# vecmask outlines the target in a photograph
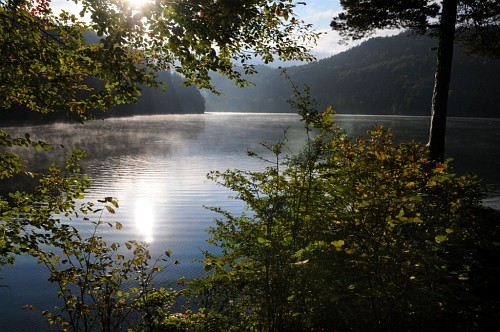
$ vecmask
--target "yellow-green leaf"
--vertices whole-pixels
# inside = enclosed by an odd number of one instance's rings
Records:
[[[340,240],[336,241],[332,241],[332,245],[333,245],[338,249],[342,247],[345,243],[344,240]]]
[[[435,242],[439,244],[448,240],[448,237],[445,235],[438,235],[436,236],[435,237]]]
[[[111,207],[107,205],[105,205],[105,207],[108,211],[109,212],[112,214],[115,214],[115,210]]]

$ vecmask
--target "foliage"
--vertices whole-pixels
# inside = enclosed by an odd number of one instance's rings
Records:
[[[96,231],[104,224],[102,220],[103,210],[113,213],[118,206],[117,201],[109,196],[99,201],[103,207],[96,209],[86,204],[80,208],[86,219],[94,225],[93,232],[84,238],[85,233],[70,226],[66,227],[67,236],[58,238],[58,241],[46,249],[36,248],[31,249],[29,254],[37,258],[39,263],[45,265],[50,273],[49,280],[58,285],[57,296],[63,300],[63,305],[52,310],[41,310],[51,325],[56,325],[60,330],[83,331],[120,331],[126,329],[133,331],[177,331],[188,324],[183,315],[171,312],[171,308],[183,292],[155,286],[154,279],[164,268],[171,252],[166,251],[163,258],[153,259],[147,249],[147,244],[129,241],[121,245],[117,243],[106,244]],[[120,230],[122,225],[118,222],[106,224]],[[91,221],[91,213],[100,215],[97,221]],[[35,310],[35,306],[27,305],[27,309]],[[174,265],[179,262],[173,260]],[[60,248],[54,251],[54,247]]]
[[[174,69],[185,76],[188,82],[206,88],[211,88],[208,74],[209,70],[218,71],[242,84],[241,74],[232,67],[236,61],[243,65],[248,73],[255,69],[247,62],[255,55],[269,62],[277,56],[281,59],[305,59],[309,57],[302,43],[316,38],[317,34],[310,32],[310,26],[296,19],[292,10],[297,4],[290,0],[224,1],[211,2],[201,1],[182,1],[178,2],[154,1],[144,3],[139,9],[125,0],[100,1],[76,0],[73,11],[80,10],[79,16],[65,10],[55,13],[49,0],[8,0],[0,3],[0,38],[3,46],[0,52],[1,66],[0,80],[1,84],[0,107],[6,109],[16,105],[24,106],[34,111],[45,113],[57,111],[70,114],[78,119],[84,118],[89,109],[107,110],[113,106],[136,101],[140,93],[140,86],[157,86],[154,73],[161,70]],[[85,39],[85,35],[88,31],[96,33],[100,37],[95,40]]]
[[[58,284],[58,295],[63,304],[50,310],[41,310],[50,323],[65,331],[118,331],[126,327],[136,331],[177,331],[190,324],[185,315],[171,309],[183,292],[160,286],[155,286],[154,277],[163,271],[170,253],[166,250],[164,258],[153,259],[149,253],[146,244],[130,241],[121,245],[117,243],[107,244],[98,234],[98,227],[103,227],[102,212],[114,213],[119,204],[113,197],[107,197],[100,201],[101,207],[97,208],[94,203],[83,201],[85,189],[90,185],[89,179],[80,173],[78,162],[85,154],[80,150],[72,151],[62,167],[52,164],[46,172],[33,171],[29,163],[21,158],[23,149],[49,150],[53,147],[43,142],[32,140],[28,134],[24,137],[14,138],[1,130],[0,179],[6,185],[8,180],[15,181],[23,177],[32,178],[36,186],[22,190],[7,190],[8,195],[0,198],[0,256],[2,265],[13,263],[17,255],[26,254],[36,258],[39,264],[44,264],[50,273],[49,281]],[[73,226],[76,221],[94,226],[94,231],[89,235]],[[122,225],[117,221],[113,226],[120,230]],[[98,214],[97,222],[90,216]],[[30,305],[26,305],[27,309],[36,309]],[[197,315],[192,315],[193,321]]]
[[[461,2],[460,14],[458,18],[459,23],[458,38],[470,52],[493,58],[500,58],[500,43],[498,43],[500,35],[500,30],[498,23],[500,16],[500,4],[495,0],[476,0],[474,1],[465,1]]]
[[[477,255],[483,226],[473,217],[481,196],[475,177],[455,175],[448,161],[434,165],[430,162],[426,148],[416,143],[395,143],[391,132],[379,126],[368,132],[366,137],[352,139],[334,123],[332,108],[322,113],[316,113],[306,91],[306,96],[299,96],[294,104],[303,118],[309,138],[302,153],[290,156],[285,153],[285,140],[268,146],[270,156],[259,156],[270,165],[263,171],[230,170],[210,173],[209,178],[236,192],[236,198],[245,201],[248,211],[238,217],[217,207],[211,209],[222,214],[210,231],[213,250],[205,252],[206,269],[210,274],[192,283],[192,290],[207,311],[205,330],[250,331],[375,330],[417,330],[439,326],[465,328],[481,324],[482,305],[474,300],[473,287],[483,277]]]
[[[61,223],[60,218],[79,211],[75,200],[83,198],[83,192],[90,184],[89,178],[81,174],[77,163],[85,154],[80,149],[69,153],[68,158],[62,167],[52,164],[45,173],[33,171],[27,161],[21,159],[20,154],[11,152],[14,147],[41,150],[50,150],[51,146],[43,142],[32,140],[27,133],[25,137],[13,138],[4,131],[0,131],[0,179],[5,185],[8,179],[14,180],[24,177],[31,178],[36,184],[34,188],[9,192],[6,197],[0,195],[0,230],[2,234],[0,245],[0,264],[13,263],[16,254],[27,253],[43,245],[55,245],[69,236],[67,225]]]
[[[168,114],[180,114],[203,113],[205,110],[205,101],[199,89],[194,86],[184,86],[185,79],[175,72],[158,72],[156,79],[159,83],[164,84],[169,88],[165,91],[152,87],[140,86],[141,94],[138,98],[137,103],[131,104],[119,105],[111,109],[104,112],[97,110],[91,110],[89,115],[97,118],[120,117],[129,117],[137,115]],[[58,122],[72,122],[65,113],[43,113],[33,112],[28,109],[20,107],[13,107],[8,110],[4,110],[0,112],[0,122],[4,127],[15,126],[23,126],[44,124]],[[89,84],[89,88],[98,88],[97,82]]]
[[[440,24],[437,20],[442,13],[443,1],[414,0],[410,1],[360,1],[342,0],[341,4],[344,10],[332,19],[331,25],[333,29],[338,31],[345,37],[351,39],[359,39],[371,34],[378,29],[390,28],[395,29],[401,28],[406,29],[410,28],[420,32],[426,32],[430,29],[434,29]],[[494,57],[499,57],[498,33],[498,21],[500,17],[500,4],[494,0],[475,0],[473,1],[458,1],[458,5],[456,25],[456,31],[458,39],[470,46],[470,51]]]
[[[58,285],[57,295],[62,301],[62,305],[49,310],[40,307],[42,313],[51,325],[56,325],[61,331],[116,331],[128,328],[134,331],[183,331],[197,316],[171,309],[184,292],[154,284],[154,278],[166,268],[170,252],[166,251],[164,257],[153,259],[147,249],[147,244],[130,241],[123,244],[114,243],[108,244],[98,235],[98,227],[108,224],[119,230],[123,226],[119,223],[103,223],[102,213],[114,213],[119,204],[113,197],[107,197],[99,201],[101,206],[97,208],[94,203],[83,201],[84,190],[90,185],[89,179],[81,174],[77,164],[84,154],[81,150],[71,152],[63,166],[51,165],[46,173],[31,170],[29,163],[20,157],[19,148],[48,150],[54,148],[46,143],[31,140],[29,136],[14,138],[1,131],[0,142],[3,150],[0,154],[1,180],[17,180],[21,177],[30,177],[38,184],[33,188],[27,188],[22,191],[9,191],[8,196],[0,199],[0,254],[2,264],[13,264],[17,255],[26,254],[36,258],[39,264],[44,264],[50,273],[49,281]],[[75,221],[94,226],[93,232],[87,235],[85,230],[75,228]],[[27,305],[27,309],[36,309],[31,305]],[[95,222],[93,215],[99,215]],[[172,260],[173,264],[178,264],[177,260]],[[8,152],[16,148],[15,153]]]

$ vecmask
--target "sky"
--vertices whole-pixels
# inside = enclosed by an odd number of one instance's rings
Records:
[[[337,0],[311,0],[305,1],[307,5],[299,5],[296,9],[296,13],[300,18],[313,25],[316,31],[323,33],[314,48],[312,53],[319,59],[331,56],[347,49],[348,48],[353,46],[355,44],[344,45],[340,45],[339,42],[341,38],[336,32],[333,32],[329,26],[332,19],[341,9],[340,2]]]
[[[306,5],[298,6],[296,9],[296,13],[300,18],[313,25],[316,31],[323,33],[318,40],[317,45],[313,48],[312,53],[318,60],[324,58],[340,53],[359,44],[365,40],[351,41],[340,44],[341,38],[337,32],[331,30],[330,25],[332,18],[338,14],[342,9],[339,0],[305,0]],[[374,33],[372,37],[377,36],[389,36],[401,32],[397,30],[381,30]]]

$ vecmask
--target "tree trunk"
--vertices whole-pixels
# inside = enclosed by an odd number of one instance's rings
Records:
[[[432,100],[430,133],[428,147],[430,151],[430,159],[435,162],[444,161],[447,108],[453,53],[453,49],[458,0],[443,0],[443,4],[439,35],[439,42],[437,60],[437,65]]]

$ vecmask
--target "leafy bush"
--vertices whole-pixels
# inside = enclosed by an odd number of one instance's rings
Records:
[[[97,233],[97,228],[103,224],[100,217],[95,224],[94,233],[84,239],[78,230],[73,229],[71,238],[61,245],[63,249],[59,254],[53,251],[32,253],[50,272],[49,280],[58,285],[58,297],[63,300],[64,306],[42,311],[51,325],[57,325],[61,330],[82,331],[176,331],[186,324],[183,316],[170,310],[182,292],[163,287],[157,287],[154,282],[155,277],[163,270],[170,252],[166,250],[164,258],[153,259],[147,248],[147,244],[129,240],[122,245],[117,243],[107,244]],[[116,201],[109,197],[101,201],[110,212],[117,206]],[[121,223],[114,223],[117,229],[121,228]],[[99,208],[93,212],[99,212]]]
[[[50,150],[53,146],[40,141],[33,141],[27,133],[24,137],[12,137],[0,129],[0,179],[2,186],[0,193],[0,231],[2,235],[0,242],[0,265],[14,262],[16,254],[25,253],[38,249],[42,246],[54,246],[70,236],[70,230],[60,221],[61,217],[80,212],[75,200],[82,198],[84,190],[91,184],[87,176],[81,174],[78,163],[85,155],[84,151],[76,150],[68,153],[67,159],[62,166],[51,164],[47,171],[41,172],[33,169],[29,163],[21,157],[19,149]],[[19,181],[27,178],[30,185],[22,190],[5,190],[4,186],[8,186],[8,181]],[[83,206],[82,211],[87,208]]]
[[[245,201],[248,210],[238,217],[217,207],[211,209],[222,214],[210,231],[214,251],[205,251],[206,270],[211,273],[192,283],[192,291],[206,310],[206,323],[203,330],[251,331],[346,330],[418,330],[422,328],[454,327],[459,328],[473,327],[480,323],[480,305],[473,291],[483,269],[477,255],[482,237],[481,222],[475,217],[480,205],[481,193],[476,177],[455,175],[448,161],[438,164],[430,163],[427,148],[417,143],[395,143],[391,132],[378,125],[365,136],[354,140],[335,124],[331,108],[322,113],[316,112],[306,90],[305,96],[298,94],[294,104],[305,123],[308,138],[303,152],[293,155],[285,155],[286,138],[274,145],[264,144],[269,149],[269,156],[256,156],[269,163],[263,171],[228,170],[209,174],[209,178],[236,192],[236,198]]]

